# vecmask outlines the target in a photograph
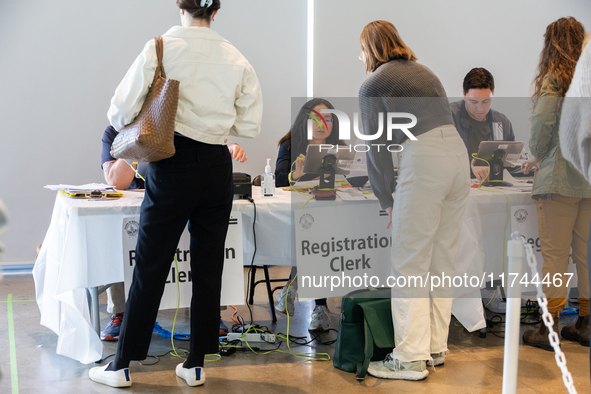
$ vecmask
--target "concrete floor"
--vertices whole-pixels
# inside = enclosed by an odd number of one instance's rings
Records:
[[[33,393],[85,393],[111,393],[119,391],[131,393],[264,393],[392,393],[416,393],[420,392],[441,393],[500,393],[502,386],[503,356],[503,340],[490,333],[482,340],[477,333],[471,333],[451,323],[449,345],[450,352],[444,366],[431,369],[427,379],[419,382],[381,380],[369,376],[363,381],[357,382],[354,375],[334,368],[331,361],[304,361],[288,353],[257,355],[250,352],[240,352],[216,362],[206,363],[207,384],[198,388],[191,388],[175,375],[174,368],[181,360],[170,355],[163,356],[156,365],[141,365],[134,361],[131,366],[133,385],[130,389],[114,389],[89,381],[88,370],[95,365],[84,365],[71,359],[55,354],[57,335],[39,324],[40,315],[35,300],[34,282],[31,275],[4,276],[0,285],[0,394]],[[554,354],[540,349],[520,346],[518,393],[566,393],[560,371],[555,362]],[[565,340],[562,347],[579,393],[591,393],[589,374],[589,348]],[[273,332],[286,332],[287,318],[279,314],[277,324],[272,325],[263,286],[258,286],[253,311],[255,323],[268,326]],[[308,335],[307,328],[313,301],[296,303],[296,316],[290,319],[290,334],[300,336]],[[6,299],[12,293],[14,322],[16,362],[18,389],[12,384]],[[154,334],[149,354],[162,354],[171,349],[170,339],[164,339]],[[334,345],[292,346],[294,352],[334,353]],[[338,328],[341,299],[332,298],[328,301],[333,327]],[[174,311],[162,311],[157,319],[165,329],[171,330]],[[188,310],[180,310],[177,322],[178,332],[188,332]],[[101,323],[104,328],[110,318],[106,313],[106,300],[103,295],[101,302]],[[289,273],[287,267],[274,267],[271,271],[272,277],[286,277]],[[104,356],[114,353],[117,343],[105,342]],[[230,326],[233,309],[222,312],[223,321]],[[246,306],[238,306],[238,313],[249,321],[249,315]],[[572,324],[574,317],[563,317],[560,324]],[[335,332],[322,335],[325,340],[336,338]],[[183,341],[175,341],[175,346],[183,347]],[[495,326],[494,331],[503,330],[503,326]],[[281,350],[287,351],[286,343],[282,343]],[[145,363],[153,363],[156,359],[148,359]],[[522,326],[522,332],[530,327]]]

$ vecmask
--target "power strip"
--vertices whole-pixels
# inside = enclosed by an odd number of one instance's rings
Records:
[[[248,333],[244,334],[240,333],[231,333],[233,332],[227,334],[227,341],[229,342],[237,340],[248,342],[267,342],[274,343],[276,340],[275,334],[263,333]]]

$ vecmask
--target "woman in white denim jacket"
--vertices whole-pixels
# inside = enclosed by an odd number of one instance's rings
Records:
[[[88,375],[94,381],[114,387],[130,387],[129,360],[141,360],[146,358],[161,297],[179,239],[188,221],[191,235],[191,261],[192,283],[190,354],[184,363],[177,365],[176,374],[190,386],[202,385],[206,381],[203,366],[205,354],[218,352],[219,312],[225,240],[233,198],[231,157],[226,145],[230,135],[253,138],[259,134],[262,115],[262,98],[259,84],[252,66],[231,44],[208,27],[220,8],[220,0],[176,0],[180,10],[182,26],[175,26],[164,34],[163,64],[167,77],[180,81],[178,108],[175,121],[175,156],[150,164],[146,174],[145,195],[141,209],[135,268],[124,315],[115,359],[106,366],[92,368]],[[133,121],[141,109],[157,66],[154,41],[150,40],[129,70],[115,92],[108,114],[111,125],[119,130]]]

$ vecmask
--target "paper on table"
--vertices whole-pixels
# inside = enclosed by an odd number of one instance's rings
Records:
[[[508,182],[513,184],[518,183],[520,183],[510,174],[506,168],[503,171],[503,181]]]
[[[355,188],[348,188],[344,189],[336,189],[337,194],[341,200],[346,201],[352,201],[359,200],[357,201],[374,200],[378,200],[374,193],[362,193],[359,189]]]
[[[510,175],[507,169],[504,169],[503,180],[512,184],[514,186],[499,186],[498,189],[509,190],[513,192],[519,192],[530,193],[532,190],[532,184],[529,184],[525,181],[517,179]]]
[[[317,177],[316,179],[307,181],[297,181],[290,186],[284,187],[283,186],[283,190],[289,191],[293,189],[301,190],[304,189],[311,189],[315,187],[319,186],[319,180]],[[337,173],[337,177],[335,179],[335,186],[339,186],[337,185],[344,182],[346,183],[346,179],[341,177]]]
[[[46,185],[45,188],[55,191],[65,190],[69,193],[75,193],[77,192],[82,193],[87,192],[91,192],[95,190],[105,191],[114,189],[114,187],[112,186],[100,183],[88,183],[90,184],[78,185],[66,185],[62,184],[58,185]]]

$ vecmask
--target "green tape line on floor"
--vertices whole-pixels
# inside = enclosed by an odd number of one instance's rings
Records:
[[[19,391],[18,386],[18,380],[16,358],[16,351],[14,331],[14,325],[12,303],[12,294],[8,294],[7,300],[8,322],[9,345],[11,372],[12,390],[12,394],[18,394]]]
[[[36,300],[11,300],[10,302],[12,303],[23,302],[33,302]],[[0,301],[0,303],[7,303],[10,301]]]

